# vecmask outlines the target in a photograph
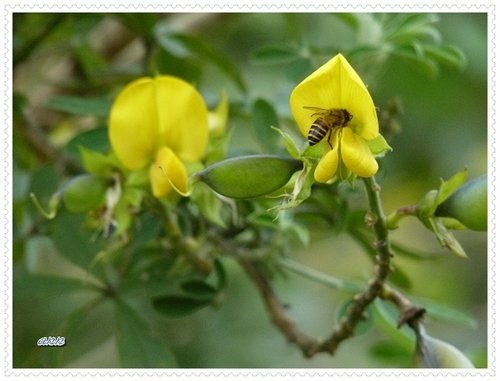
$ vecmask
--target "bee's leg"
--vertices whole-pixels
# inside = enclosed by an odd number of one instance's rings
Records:
[[[330,149],[334,150],[333,149],[333,148],[330,142],[330,140],[333,128],[329,128],[329,130],[327,136],[327,142],[330,147]]]

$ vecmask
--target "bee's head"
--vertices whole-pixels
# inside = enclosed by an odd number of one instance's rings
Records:
[[[353,117],[353,115],[349,113],[346,109],[342,109],[342,110],[344,117],[345,121],[346,119],[346,123],[348,123]]]

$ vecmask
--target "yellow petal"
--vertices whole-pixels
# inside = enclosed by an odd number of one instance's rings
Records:
[[[347,168],[359,176],[364,177],[371,177],[378,171],[378,164],[371,152],[367,143],[361,137],[357,135],[349,128],[343,128],[340,146],[341,158]]]
[[[213,111],[209,111],[209,130],[212,136],[216,137],[221,136],[224,134],[226,127],[229,114],[229,104],[227,96],[225,92],[221,92],[219,102],[217,106]]]
[[[339,149],[338,133],[334,133],[332,139],[332,145],[333,149],[328,151],[321,159],[316,168],[314,173],[314,177],[317,182],[325,183],[331,179],[335,176],[338,170],[339,164]]]
[[[378,136],[378,122],[374,103],[366,87],[359,76],[343,56],[339,54],[333,58],[314,72],[300,83],[293,91],[290,98],[290,104],[292,112],[302,134],[306,137],[311,125],[318,116],[313,116],[311,110],[305,109],[304,106],[321,108],[326,110],[334,108],[343,108],[348,110],[353,117],[349,125],[361,136],[368,141]]]
[[[158,122],[156,108],[155,95],[152,84],[152,78],[142,78],[133,82],[127,86],[119,93],[112,106],[109,121],[109,137],[112,148],[119,160],[129,169],[133,170],[142,168],[150,161],[153,155],[158,137]]]
[[[173,189],[182,195],[186,195],[189,193],[188,178],[186,170],[183,164],[171,149],[163,147],[157,152],[156,161],[150,166],[150,178],[153,194],[156,197],[162,197],[168,194]]]
[[[109,135],[112,148],[121,162],[128,168],[133,170],[142,168],[152,159],[155,152],[162,146],[168,146],[184,161],[196,161],[202,157],[207,143],[208,135],[208,112],[201,96],[194,87],[182,80],[171,76],[159,76],[155,78],[142,78],[131,83],[120,92],[112,106],[109,123]]]
[[[160,135],[160,146],[166,145],[172,149],[179,157],[182,161],[193,162],[199,160],[204,154],[208,139],[208,112],[203,99],[195,88],[183,80],[170,76],[159,76],[154,79],[156,98],[156,106],[158,114]]]

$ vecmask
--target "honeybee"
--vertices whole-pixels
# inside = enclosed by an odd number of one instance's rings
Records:
[[[310,127],[308,134],[308,141],[311,147],[312,146],[318,143],[327,135],[328,143],[331,149],[330,137],[333,130],[337,127],[345,127],[353,117],[347,110],[338,108],[326,109],[315,107],[304,106],[305,109],[309,109],[315,111],[311,116],[318,116]]]

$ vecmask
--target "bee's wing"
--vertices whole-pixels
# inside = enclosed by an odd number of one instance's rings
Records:
[[[328,110],[326,109],[321,108],[312,106],[303,106],[304,109],[306,109],[310,110],[315,111],[311,116],[318,115],[324,115],[328,113]]]
[[[328,111],[327,109],[311,106],[303,106],[304,109],[312,110],[314,111],[323,112]]]

